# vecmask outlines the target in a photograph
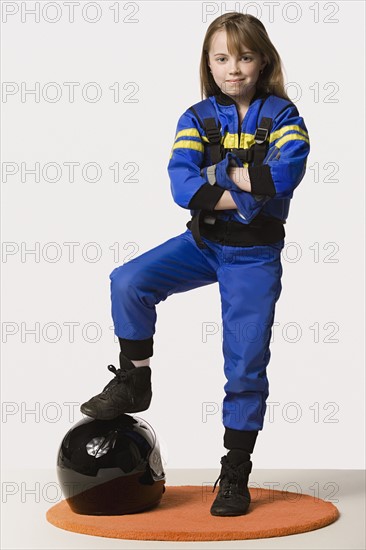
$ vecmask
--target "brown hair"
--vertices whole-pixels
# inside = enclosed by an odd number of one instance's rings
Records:
[[[203,44],[200,66],[200,78],[201,98],[217,94],[222,92],[214,80],[209,68],[208,61],[209,52],[213,36],[217,31],[224,30],[227,32],[227,46],[230,54],[240,54],[244,43],[250,50],[262,54],[266,64],[256,83],[256,89],[258,93],[270,93],[289,100],[284,87],[284,79],[281,59],[276,49],[272,43],[262,22],[258,19],[250,14],[243,14],[239,12],[229,12],[218,17],[210,24],[206,32]]]

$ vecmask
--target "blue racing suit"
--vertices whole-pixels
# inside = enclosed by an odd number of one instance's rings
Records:
[[[213,172],[206,169],[211,163],[205,144],[209,142],[203,128],[193,112],[188,108],[179,119],[168,165],[172,196],[177,204],[194,214],[197,208],[213,213],[215,206],[225,190],[229,191],[238,208],[215,211],[221,235],[216,234],[215,224],[208,224],[202,238],[207,248],[199,249],[188,225],[184,232],[114,269],[110,275],[111,285],[112,315],[116,334],[119,338],[123,352],[132,360],[144,359],[153,355],[153,338],[157,318],[156,305],[171,295],[218,282],[221,299],[223,338],[224,373],[227,380],[222,411],[226,448],[241,447],[236,435],[244,434],[244,448],[252,453],[256,436],[263,426],[269,387],[266,369],[270,359],[269,347],[276,304],[281,292],[281,251],[284,246],[284,233],[274,233],[272,222],[283,226],[288,215],[290,202],[294,191],[304,176],[310,146],[306,127],[294,104],[288,103],[273,120],[268,151],[262,165],[254,166],[238,161],[239,166],[248,166],[252,192],[241,191],[228,176],[227,171],[235,159],[231,153],[226,155]],[[248,148],[252,146],[261,106],[268,95],[254,95],[241,125],[235,102],[225,94],[210,97],[219,118],[222,144],[224,148]],[[276,96],[270,96],[270,101],[276,102]]]

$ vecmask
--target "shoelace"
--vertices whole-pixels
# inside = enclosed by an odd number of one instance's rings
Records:
[[[117,369],[114,365],[111,364],[107,367],[109,371],[114,373],[115,374],[115,378],[110,381],[104,388],[102,393],[108,392],[108,391],[119,383],[127,377],[127,373],[126,371],[121,369]]]
[[[223,496],[230,496],[233,492],[233,488],[237,486],[240,474],[246,472],[242,465],[237,466],[233,466],[229,461],[225,455],[220,461],[223,467],[218,478],[215,482],[212,493],[214,492],[219,481],[222,480],[222,481],[226,480],[225,487],[223,491]]]

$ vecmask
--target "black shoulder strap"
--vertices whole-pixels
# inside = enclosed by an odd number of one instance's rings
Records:
[[[258,120],[261,115],[260,122],[256,129],[254,137],[253,154],[253,166],[262,165],[268,150],[270,133],[273,123],[273,119],[275,118],[290,105],[293,103],[283,98],[272,95],[268,95],[262,104],[258,116]]]
[[[220,133],[221,124],[216,114],[214,107],[208,98],[190,108],[193,112],[200,123],[205,132],[207,137],[211,160],[212,164],[216,164],[222,160],[222,155],[221,132]],[[197,114],[199,109],[201,117]],[[214,115],[212,116],[206,116],[208,115]]]
[[[267,153],[269,144],[269,138],[270,132],[272,125],[273,119],[268,117],[262,117],[259,126],[257,126],[256,131],[254,136],[253,155],[253,166],[262,165]]]

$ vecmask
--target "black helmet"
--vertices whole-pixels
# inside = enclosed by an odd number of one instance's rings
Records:
[[[86,417],[73,426],[64,437],[58,453],[57,468],[58,478],[64,495],[73,512],[80,514],[97,515],[119,515],[137,512],[149,508],[160,501],[165,490],[165,478],[159,446],[154,429],[145,421],[127,414],[123,414],[112,420],[98,420]]]

